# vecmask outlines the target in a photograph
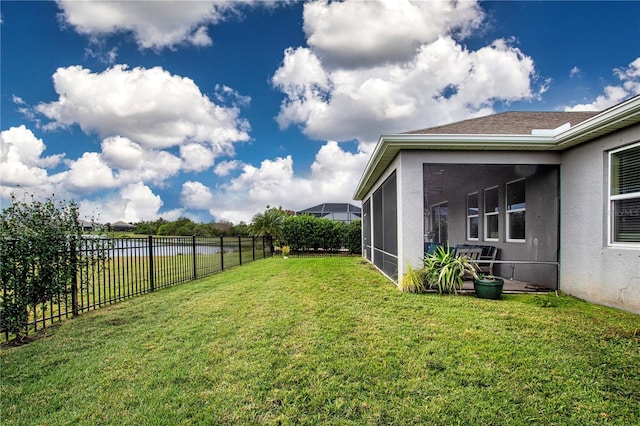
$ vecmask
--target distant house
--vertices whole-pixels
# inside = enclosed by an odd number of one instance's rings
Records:
[[[135,226],[129,223],[127,223],[123,221],[118,221],[111,224],[111,230],[115,232],[130,232],[134,230]]]
[[[101,225],[95,222],[91,222],[83,220],[78,219],[78,222],[83,232],[90,232],[98,229]]]
[[[640,95],[601,112],[509,112],[401,134],[382,135],[356,188],[354,199],[363,201],[363,256],[396,283],[409,265],[421,265],[426,242],[454,246],[461,244],[490,245],[498,248],[500,263],[494,266],[494,274],[542,285],[597,303],[640,313]]]
[[[308,214],[317,217],[330,219],[330,220],[342,222],[347,224],[354,220],[359,220],[361,217],[361,208],[349,203],[324,203],[309,208],[307,209],[296,212],[296,215]]]

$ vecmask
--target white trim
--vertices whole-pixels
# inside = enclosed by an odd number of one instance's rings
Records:
[[[466,237],[467,241],[479,241],[480,223],[480,202],[479,191],[477,191],[466,194]],[[477,213],[474,215],[469,213],[469,196],[474,196],[472,195],[476,195],[477,207],[476,205]],[[472,238],[470,235],[471,226],[470,228],[470,219],[475,218],[477,219],[477,230],[478,236]]]
[[[640,147],[640,142],[636,142],[610,151],[608,152],[607,195],[607,245],[613,248],[636,249],[640,248],[640,242],[619,242],[613,241],[614,237],[614,220],[613,216],[614,206],[614,202],[620,200],[635,199],[640,198],[640,192],[636,192],[628,194],[612,195],[611,190],[613,178],[612,173],[613,173],[612,160],[613,155],[633,148]]]
[[[505,183],[505,225],[506,241],[516,243],[526,243],[526,185],[525,188],[525,208],[509,209],[508,198],[509,194],[508,190],[508,186],[517,182],[525,181],[525,178],[520,178]],[[525,212],[525,239],[520,239],[510,238],[510,215],[513,213],[517,213],[519,212]]]
[[[500,185],[496,185],[491,187],[483,189],[483,235],[484,241],[492,242],[496,242],[500,241],[499,230],[500,232],[500,195],[499,193]],[[487,200],[486,193],[492,190],[497,190],[498,211],[491,212],[487,212],[486,201]],[[492,238],[488,236],[489,234],[487,224],[487,216],[496,216],[498,220],[498,228],[497,230],[498,234],[498,238]]]

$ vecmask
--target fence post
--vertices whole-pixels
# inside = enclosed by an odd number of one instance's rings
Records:
[[[239,261],[239,265],[242,265],[242,243],[241,236],[238,236],[238,243]]]
[[[196,253],[196,235],[192,236],[192,240],[193,258],[193,279],[196,280],[197,278],[197,272]]]
[[[155,272],[154,268],[153,249],[153,236],[149,234],[148,238],[149,262],[149,275],[150,287],[150,291],[154,291],[155,287]]]
[[[256,242],[255,241],[255,236],[252,236],[252,260],[254,261],[256,260],[255,247]]]
[[[221,263],[221,270],[224,270],[224,238],[222,235],[220,238],[220,245]]]
[[[73,318],[79,315],[78,297],[78,275],[80,272],[78,269],[77,244],[77,240],[75,237],[71,239],[71,245],[70,250],[72,266],[73,273],[71,283],[72,314]]]
[[[262,241],[262,245],[263,259],[267,258],[266,257],[265,241],[265,237],[263,235],[261,239]]]

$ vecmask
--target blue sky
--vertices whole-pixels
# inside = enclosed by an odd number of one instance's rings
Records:
[[[323,202],[349,202],[379,135],[418,129],[507,110],[602,110],[640,92],[640,2],[448,2],[420,1],[269,2],[261,1],[133,2],[61,1],[1,1],[1,101],[0,202],[6,207],[12,191],[78,201],[83,218],[97,217],[102,222],[175,219],[184,215],[202,223],[212,220],[248,221],[270,204],[297,211]]]

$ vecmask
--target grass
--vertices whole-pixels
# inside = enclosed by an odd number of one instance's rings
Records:
[[[150,265],[148,256],[120,256],[110,258],[83,267],[78,275],[79,289],[78,294],[79,312],[88,311],[100,306],[119,302],[128,298],[149,292],[151,285],[149,274]],[[193,254],[188,255],[154,256],[154,284],[157,289],[193,280]],[[62,296],[61,301],[51,300],[30,309],[28,317],[29,334],[34,332],[34,317],[38,328],[42,328],[42,322],[49,326],[62,318],[68,318],[72,313],[71,296],[71,289],[67,294]],[[222,271],[222,253],[196,254],[196,274],[200,277]],[[224,251],[224,269],[239,265],[242,257],[243,264],[253,261],[253,248],[243,247],[242,253],[231,251]],[[261,250],[256,250],[256,260],[263,258],[264,254]],[[0,342],[6,340],[5,334],[0,334]],[[15,337],[9,334],[9,339]]]
[[[195,424],[523,424],[640,424],[640,316],[590,304],[565,296],[506,295],[500,302],[464,296],[446,296],[402,293],[359,258],[270,259],[255,262],[194,282],[162,290],[65,321],[28,345],[0,349],[0,418],[3,425],[116,424],[190,425]]]

